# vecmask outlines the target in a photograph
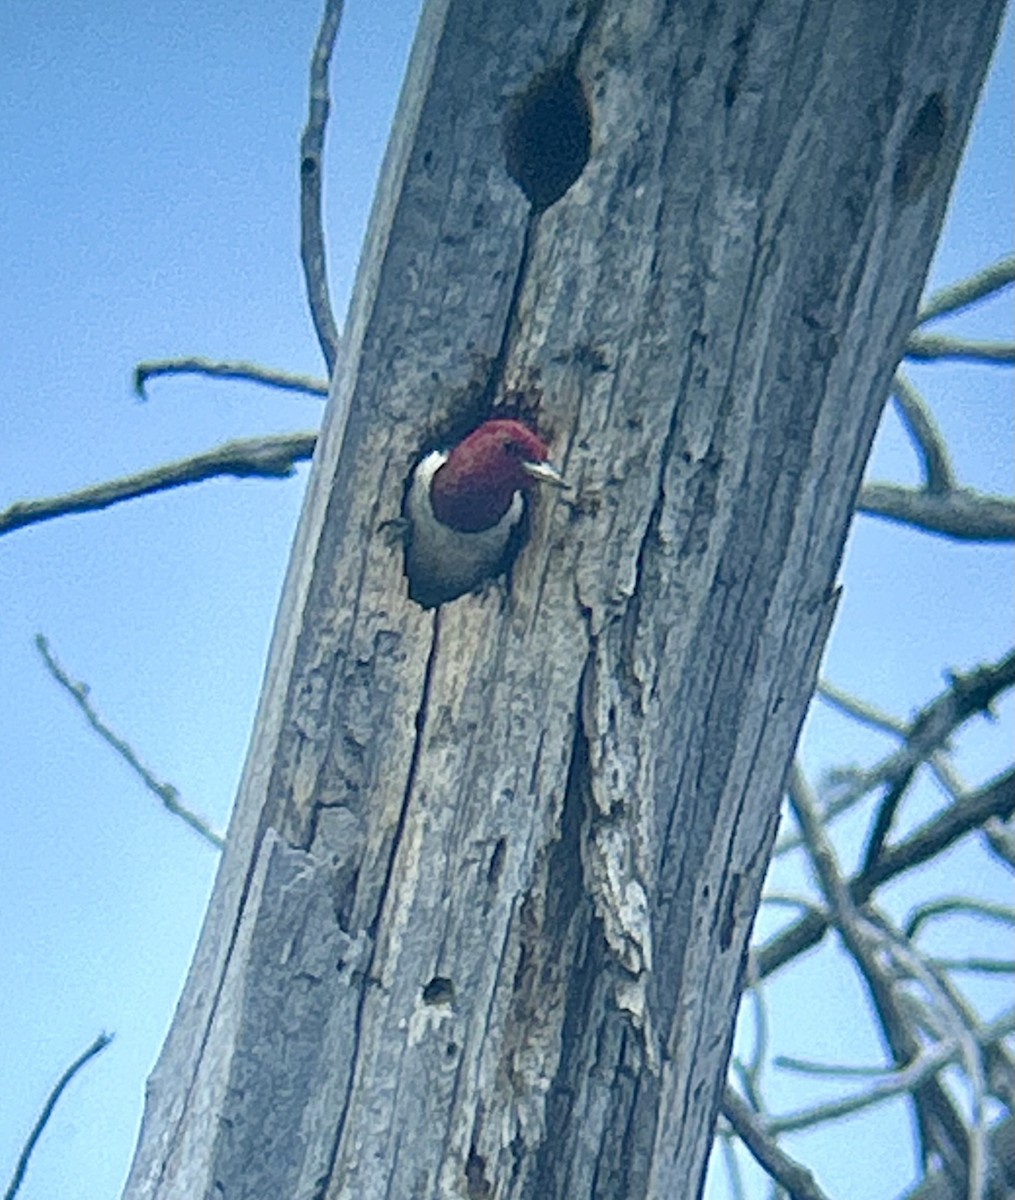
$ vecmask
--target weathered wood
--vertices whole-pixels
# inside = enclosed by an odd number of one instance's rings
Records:
[[[865,0],[666,5],[640,0],[505,2],[434,0],[424,12],[372,219],[346,341],[297,537],[251,750],[205,928],[167,1044],[150,1081],[145,1120],[127,1197],[666,1197],[695,1195],[703,1177],[753,917],[776,824],[782,785],[835,604],[834,578],[870,439],[907,334],[1002,8],[1001,0]],[[541,501],[506,600],[496,590],[426,613],[407,599],[394,521],[414,456],[517,391],[538,402],[538,419],[575,490]],[[588,163],[553,205],[584,145],[574,77],[592,113]],[[538,201],[534,212],[506,165]]]

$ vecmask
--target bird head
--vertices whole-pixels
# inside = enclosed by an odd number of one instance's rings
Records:
[[[559,472],[548,460],[548,448],[537,434],[519,421],[512,419],[492,419],[485,422],[454,447],[443,464],[434,474],[431,489],[431,501],[435,517],[444,524],[462,532],[477,532],[492,527],[507,513],[516,492],[528,490],[536,481],[559,487],[568,486]]]

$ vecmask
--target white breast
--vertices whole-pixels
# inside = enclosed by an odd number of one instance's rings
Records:
[[[410,596],[426,606],[436,605],[465,593],[496,572],[504,555],[510,535],[522,516],[524,503],[521,493],[516,490],[508,510],[498,523],[489,529],[474,533],[459,532],[439,522],[433,513],[430,497],[431,482],[436,471],[447,459],[446,453],[435,451],[427,455],[416,468],[406,502],[406,511],[412,525],[406,559]]]

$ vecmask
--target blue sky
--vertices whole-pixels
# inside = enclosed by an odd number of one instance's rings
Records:
[[[45,673],[31,642],[41,630],[73,676],[89,681],[99,710],[188,802],[224,829],[245,751],[270,633],[306,472],[287,483],[220,481],[21,531],[1,542],[0,709],[0,940],[8,967],[0,999],[0,1182],[6,1183],[27,1130],[60,1072],[104,1028],[117,1039],[69,1088],[38,1149],[21,1194],[24,1200],[73,1195],[91,1200],[119,1195],[136,1134],[144,1085],[179,994],[214,875],[216,855],[181,823],[171,820],[97,737]],[[154,382],[144,404],[131,393],[131,369],[139,360],[182,354],[243,358],[319,375],[323,367],[305,308],[298,257],[297,144],[304,117],[307,62],[320,13],[316,2],[209,9],[181,3],[140,6],[108,2],[99,6],[70,2],[41,14],[22,3],[0,7],[6,101],[0,108],[0,153],[5,164],[2,222],[0,503],[61,492],[202,450],[228,438],[317,426],[320,402],[240,384],[184,379]],[[836,682],[905,717],[938,690],[946,667],[967,668],[1010,645],[1012,550],[955,545],[863,519],[851,536],[841,617],[828,651],[827,674]],[[339,38],[326,175],[326,227],[335,309],[344,309],[416,16],[416,3],[358,4],[352,0]],[[1012,24],[1010,12],[930,282],[948,283],[1012,250]],[[913,370],[949,440],[960,480],[987,490],[1011,493],[1013,428],[1010,372],[937,366]],[[804,1053],[834,1057],[877,1049],[850,1026],[821,1016],[828,976],[772,986],[782,996],[778,1028]],[[856,1158],[801,1140],[801,1153],[817,1153],[829,1192],[876,1198],[901,1188],[906,1176],[873,1161],[869,1183],[843,1174]],[[804,759],[813,770],[873,751],[854,731],[818,715],[809,727]],[[969,779],[985,778],[1010,758],[1011,702],[1004,702],[999,731],[975,731],[958,749]],[[890,419],[877,445],[873,476],[915,480],[914,456]],[[953,324],[974,336],[1011,336],[1011,293]],[[965,851],[953,858],[948,891],[970,881],[992,893],[1000,885]]]

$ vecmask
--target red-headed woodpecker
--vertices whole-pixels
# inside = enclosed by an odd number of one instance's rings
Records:
[[[410,597],[425,607],[433,607],[466,593],[506,568],[525,507],[525,493],[537,481],[560,487],[567,486],[558,470],[548,461],[548,448],[537,434],[515,419],[490,419],[450,450],[427,453],[414,470],[405,505],[409,525],[406,561]]]

